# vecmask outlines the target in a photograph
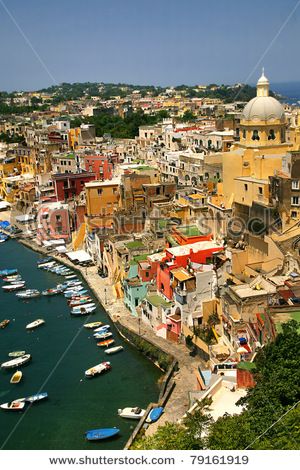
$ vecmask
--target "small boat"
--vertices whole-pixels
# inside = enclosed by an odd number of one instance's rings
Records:
[[[17,274],[18,275],[14,275],[6,277],[3,278],[3,281],[6,282],[20,281],[21,279],[21,275]]]
[[[0,328],[4,329],[10,322],[10,320],[8,319],[6,319],[0,322]]]
[[[18,269],[3,269],[5,270],[0,270],[0,277],[5,277],[17,274],[18,273]]]
[[[154,407],[149,413],[146,419],[147,424],[148,423],[152,423],[155,422],[159,419],[162,414],[164,410],[164,408],[162,407]]]
[[[88,308],[81,307],[79,308],[81,309],[77,310],[78,307],[74,307],[71,311],[70,313],[75,316],[78,315],[86,315],[92,313],[96,310],[96,306],[92,307],[88,307]]]
[[[14,357],[14,358],[22,356],[23,356],[27,353],[24,351],[15,351],[8,353],[9,358],[10,357]]]
[[[45,323],[45,320],[41,319],[38,319],[26,325],[26,328],[27,330],[36,328],[40,326]]]
[[[87,431],[85,434],[87,440],[91,441],[107,439],[115,436],[121,431],[117,428],[99,428],[101,429],[96,429]]]
[[[69,302],[69,306],[72,307],[80,306],[82,305],[86,305],[91,303],[92,299],[90,297],[85,299],[72,300]]]
[[[47,392],[43,392],[41,393],[35,394],[31,396],[25,397],[27,398],[22,399],[22,401],[32,403],[36,403],[34,402],[40,401],[44,399],[48,398],[48,394]]]
[[[70,274],[72,275],[67,275],[64,277],[68,280],[72,280],[73,278],[73,280],[77,279],[77,275],[75,274]]]
[[[88,302],[90,303],[87,303],[81,306],[80,305],[76,306],[74,306],[73,305],[72,310],[76,310],[80,311],[82,309],[87,309],[91,307],[95,307],[97,305],[93,302]]]
[[[102,339],[104,340],[113,336],[114,335],[110,332],[104,332],[102,333],[96,333],[93,335],[95,339]]]
[[[94,330],[95,333],[107,332],[108,329],[110,329],[110,325],[104,325]]]
[[[16,296],[22,299],[25,298],[32,298],[37,297],[41,294],[40,293],[38,290],[34,289],[28,289],[22,292],[16,293]]]
[[[114,343],[114,340],[113,339],[109,339],[107,340],[101,341],[97,343],[97,346],[101,347],[105,347],[109,346]]]
[[[105,353],[109,355],[114,354],[123,350],[124,349],[123,346],[118,346],[110,348],[104,350],[104,354]]]
[[[0,408],[4,410],[17,411],[23,410],[24,406],[25,408],[25,404],[24,402],[14,401],[13,402],[5,403],[0,405]]]
[[[144,415],[146,411],[147,410],[142,409],[138,407],[128,407],[126,408],[117,410],[120,417],[131,419],[141,419]]]
[[[48,264],[49,262],[53,262],[53,258],[51,257],[45,257],[47,258],[39,259],[37,262],[38,267],[43,266],[41,265]]]
[[[62,293],[62,290],[58,288],[52,288],[42,291],[42,295],[47,296],[51,296],[56,295]]]
[[[1,368],[8,368],[6,369],[18,367],[30,361],[32,355],[28,354],[23,355],[25,356],[21,356],[12,360],[5,362],[1,364]]]
[[[2,286],[2,289],[9,292],[18,290],[23,289],[25,285],[25,281],[21,281],[23,282],[19,282],[16,284],[10,284]]]
[[[89,378],[99,375],[111,369],[111,365],[110,362],[103,362],[85,371],[85,376]]]
[[[102,325],[102,322],[100,321],[96,321],[98,322],[93,322],[84,324],[83,326],[88,329],[94,329]]]
[[[16,280],[10,281],[9,285],[10,283],[10,285],[23,284],[21,283],[25,284],[25,282],[21,277],[19,280]]]
[[[88,290],[84,289],[79,291],[78,290],[74,290],[70,291],[64,293],[64,295],[66,298],[70,298],[74,296],[75,295],[80,295],[87,294],[88,292]]]
[[[11,384],[16,384],[20,382],[22,378],[22,372],[18,370],[18,371],[15,372],[11,378],[10,381]]]
[[[68,299],[67,298],[67,303],[69,304],[73,302],[73,301],[77,301],[90,299],[92,298],[88,295],[74,295],[74,296]]]

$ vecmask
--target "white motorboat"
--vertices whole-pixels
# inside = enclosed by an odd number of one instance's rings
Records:
[[[16,295],[17,297],[22,299],[25,298],[32,298],[36,297],[40,295],[40,292],[38,290],[34,289],[28,289],[24,291],[16,293]]]
[[[138,407],[128,407],[126,408],[117,410],[120,417],[130,419],[134,419],[138,420],[142,418],[146,412],[147,411]]]
[[[105,351],[103,352],[109,355],[114,354],[123,350],[124,349],[123,346],[116,346],[114,347],[103,350]]]
[[[95,306],[88,307],[84,306],[80,307],[74,307],[71,311],[70,313],[75,316],[78,315],[78,316],[82,315],[86,315],[95,311],[97,307]]]
[[[27,325],[26,324],[26,329],[28,330],[36,328],[40,326],[45,323],[45,320],[41,319],[38,319],[32,322]]]
[[[111,369],[111,365],[110,362],[103,362],[85,371],[85,376],[89,378],[90,378],[103,373]]]
[[[72,310],[75,310],[88,309],[88,308],[96,306],[96,304],[92,302],[88,303],[87,303],[81,306],[81,305],[74,306],[73,305]]]
[[[25,364],[26,363],[31,359],[31,355],[30,354],[26,354],[23,356],[21,356],[12,360],[5,362],[1,364],[1,368],[6,368],[6,369],[18,367]]]
[[[11,402],[5,403],[0,405],[0,408],[4,410],[14,411],[18,411],[23,410],[24,406],[25,408],[25,403],[23,402],[17,401],[13,401]]]
[[[16,284],[10,284],[2,286],[2,289],[9,292],[18,290],[23,289],[25,285],[25,281],[21,281],[23,282],[19,282]]]
[[[112,337],[114,335],[110,332],[102,332],[100,333],[96,333],[93,335],[95,339],[102,339],[104,340]]]
[[[100,327],[95,329],[94,332],[97,333],[107,332],[108,329],[110,329],[110,325],[102,325],[104,326],[100,326]]]

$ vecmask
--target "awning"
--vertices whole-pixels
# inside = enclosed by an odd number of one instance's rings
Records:
[[[185,281],[194,277],[194,275],[188,272],[186,269],[182,268],[178,268],[171,271],[174,277],[180,282]]]
[[[75,251],[72,251],[65,254],[69,257],[69,259],[73,260],[77,260],[80,262],[88,261],[92,260],[92,259],[88,253],[83,250],[79,250]]]

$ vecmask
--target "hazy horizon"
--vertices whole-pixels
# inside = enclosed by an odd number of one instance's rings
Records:
[[[171,3],[152,0],[150,7],[148,2],[141,0],[109,0],[88,0],[84,3],[78,0],[43,2],[36,0],[16,0],[0,1],[1,28],[0,33],[1,59],[0,89],[9,91],[18,90],[36,90],[60,83],[89,82],[120,83],[161,86],[193,85],[214,83],[221,84],[248,83],[255,84],[263,65],[271,84],[297,82],[300,78],[300,72],[297,59],[300,36],[300,9],[296,8],[297,0],[275,0],[271,3],[258,0],[248,2],[215,0],[213,6],[204,0],[187,0],[184,4],[178,0]]]

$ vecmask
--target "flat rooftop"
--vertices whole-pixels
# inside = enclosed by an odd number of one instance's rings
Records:
[[[166,251],[167,252],[174,256],[182,256],[190,254],[190,252],[196,253],[200,251],[209,250],[220,250],[224,248],[220,245],[219,245],[212,241],[202,241],[191,244],[188,244],[180,246],[173,247],[171,248],[167,248]]]

